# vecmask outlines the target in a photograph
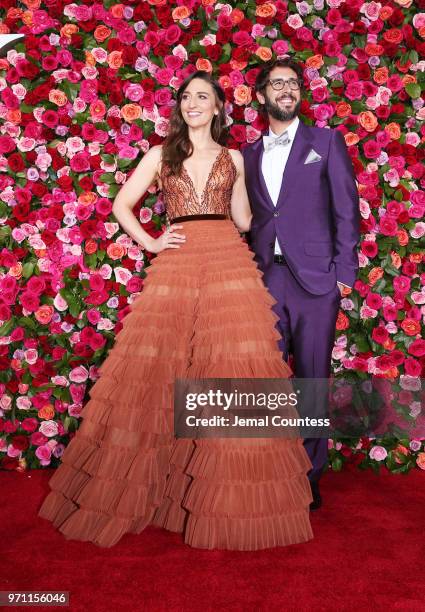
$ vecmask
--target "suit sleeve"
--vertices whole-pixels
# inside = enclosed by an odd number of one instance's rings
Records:
[[[343,135],[338,130],[332,129],[327,171],[331,197],[332,209],[335,230],[334,251],[334,256],[333,260],[336,266],[337,281],[348,286],[352,287],[356,279],[359,267],[357,250],[360,238],[360,222],[359,199],[352,162],[347,150]]]

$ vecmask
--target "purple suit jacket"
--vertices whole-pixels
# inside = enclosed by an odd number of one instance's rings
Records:
[[[251,230],[251,246],[260,269],[265,273],[273,265],[274,245],[276,236],[288,265],[302,287],[310,293],[317,295],[325,294],[335,288],[337,281],[353,287],[358,271],[358,260],[357,249],[360,237],[360,223],[359,200],[352,163],[342,134],[337,129],[327,129],[307,126],[300,120],[283,176],[278,202],[275,207],[270,197],[261,169],[263,150],[262,138],[242,150],[245,166],[246,185],[253,215]],[[303,164],[312,149],[322,157],[320,161]]]

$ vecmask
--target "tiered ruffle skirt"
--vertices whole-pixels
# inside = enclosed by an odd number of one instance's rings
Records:
[[[89,541],[103,547],[113,546],[125,533],[139,533],[150,523],[183,534],[184,542],[196,548],[253,550],[304,542],[313,537],[309,519],[309,504],[312,499],[307,473],[312,466],[300,439],[266,438],[230,438],[176,439],[174,435],[173,390],[175,378],[288,378],[292,373],[278,348],[277,318],[271,308],[275,302],[265,288],[252,254],[230,220],[185,221],[186,243],[179,249],[169,249],[159,254],[148,269],[142,293],[135,299],[111,350],[100,368],[100,376],[89,392],[90,398],[83,409],[80,427],[63,453],[61,463],[49,481],[50,490],[38,514],[50,521],[69,539]]]

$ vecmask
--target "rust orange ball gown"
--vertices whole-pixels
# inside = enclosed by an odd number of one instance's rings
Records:
[[[270,308],[275,302],[266,289],[252,254],[230,218],[230,202],[237,171],[228,149],[222,148],[212,167],[203,193],[200,198],[185,167],[179,176],[170,176],[162,169],[162,188],[169,218],[198,214],[223,215],[222,219],[184,220],[185,244],[178,249],[166,249],[155,258],[148,269],[142,293],[135,299],[112,348],[100,368],[100,376],[89,392],[90,398],[82,410],[82,423],[62,455],[61,464],[49,481],[50,489],[38,514],[53,523],[68,539],[90,541],[102,547],[112,547],[125,533],[140,534],[147,525],[155,525],[182,534],[184,542],[195,548],[254,550],[309,541],[313,536],[309,520],[309,504],[312,499],[307,473],[312,466],[300,439],[266,438],[233,438],[175,439],[173,427],[173,387],[175,378],[289,378],[292,373],[278,348],[277,317]]]

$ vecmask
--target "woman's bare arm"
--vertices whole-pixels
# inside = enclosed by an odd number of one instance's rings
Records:
[[[250,206],[245,184],[245,177],[243,157],[239,151],[231,150],[230,151],[237,170],[237,178],[234,184],[231,201],[231,215],[234,222],[238,229],[242,232],[247,232],[250,228],[252,217]]]
[[[166,248],[179,248],[179,244],[184,241],[184,236],[174,231],[164,239],[163,235],[156,239],[150,236],[143,228],[132,211],[134,207],[147,190],[155,181],[160,167],[162,146],[158,145],[151,148],[143,157],[129,178],[120,189],[113,203],[112,212],[125,232],[139,244],[147,250],[154,253],[158,253]],[[174,225],[173,230],[182,227]]]

